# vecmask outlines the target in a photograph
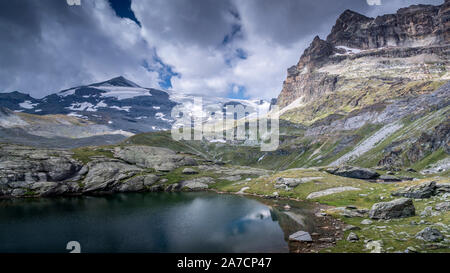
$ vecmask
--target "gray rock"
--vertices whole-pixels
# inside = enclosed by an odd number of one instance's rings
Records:
[[[209,186],[207,184],[199,182],[191,181],[189,182],[187,182],[183,183],[183,188],[186,188],[193,191],[196,191],[208,189]]]
[[[312,242],[312,238],[311,235],[307,232],[303,231],[299,231],[295,233],[290,235],[289,238],[290,241],[305,242]]]
[[[151,186],[157,182],[158,182],[159,178],[159,177],[153,174],[148,174],[150,175],[146,175],[144,176],[144,180],[143,182],[144,186],[148,187]]]
[[[366,217],[368,212],[367,210],[353,210],[345,209],[342,213],[341,211],[341,215],[349,218],[358,217]]]
[[[243,179],[242,178],[240,175],[234,175],[236,176],[231,176],[223,177],[223,179],[231,182],[235,182]]]
[[[345,231],[360,230],[361,228],[356,226],[350,225],[347,226],[342,230]]]
[[[436,194],[441,194],[450,193],[450,183],[440,183],[442,184],[437,184],[436,187]]]
[[[62,184],[60,184],[53,182],[37,182],[32,185],[30,189],[40,196],[55,196],[63,194],[68,191],[68,187]]]
[[[89,172],[83,182],[85,186],[83,190],[84,192],[101,191],[111,191],[118,182],[132,177],[137,174],[143,171],[142,169],[132,165],[126,164],[120,161],[111,159],[102,161],[95,161],[88,163]]]
[[[114,191],[121,192],[139,192],[144,190],[145,189],[144,182],[144,177],[142,176],[136,176],[129,179],[122,181],[115,185],[114,186]]]
[[[382,175],[377,179],[382,180],[385,182],[398,182],[402,181],[402,179],[394,176],[388,175]]]
[[[354,233],[352,232],[348,235],[347,240],[347,241],[354,242],[359,241],[359,237]]]
[[[419,185],[405,188],[392,193],[392,196],[407,197],[407,198],[420,199],[429,198],[434,195],[436,194],[436,182],[432,181],[433,182],[425,182]]]
[[[370,225],[374,222],[368,219],[363,219],[365,220],[361,221],[361,224],[366,225]]]
[[[418,234],[417,232],[416,238],[422,240],[429,242],[438,242],[443,240],[444,238],[444,237],[440,231],[434,228],[430,227],[427,227],[421,231]]]
[[[22,197],[26,195],[26,190],[22,189],[14,189],[13,191],[12,189],[11,195],[14,197]]]
[[[374,204],[369,212],[369,217],[373,219],[386,219],[401,218],[413,216],[415,215],[415,208],[412,200],[407,198],[401,198],[388,202],[383,202]]]
[[[151,192],[162,192],[164,191],[164,187],[161,185],[153,185],[155,186],[151,186],[149,190]]]
[[[168,192],[177,192],[181,190],[183,185],[181,184],[183,183],[173,183],[175,184],[170,184],[170,185],[166,187],[165,191]]]
[[[355,167],[349,166],[345,166],[335,169],[327,169],[326,171],[334,175],[351,178],[362,179],[375,179],[380,176],[376,171],[366,168]]]
[[[335,239],[333,238],[319,238],[318,241],[326,243],[331,243],[335,241]]]
[[[440,211],[450,211],[450,202],[444,202],[436,204],[435,209],[435,210]]]
[[[175,152],[169,149],[157,147],[143,146],[127,146],[125,147],[119,147],[114,150],[114,156],[132,164],[135,164],[140,167],[145,168],[152,168],[156,170],[166,172],[171,171],[179,167],[184,166],[196,166],[197,162],[193,158],[186,156],[176,154]]]
[[[376,240],[378,241],[370,241],[366,243],[365,248],[371,251],[371,253],[380,253],[384,252],[383,246],[383,242],[380,240]]]
[[[311,181],[316,180],[322,179],[322,177],[314,177],[296,178],[290,178],[280,177],[276,179],[276,184],[286,186],[290,188],[294,188],[301,184],[303,184]]]
[[[191,168],[186,168],[184,169],[183,169],[182,173],[187,175],[191,175],[198,174],[198,171],[195,170]]]
[[[423,217],[427,217],[432,216],[433,208],[431,206],[427,206],[421,213],[420,216]]]
[[[320,197],[338,193],[349,191],[357,191],[361,189],[353,187],[345,186],[347,187],[342,187],[332,188],[317,192],[314,192],[308,195],[307,198],[308,199],[312,199]]]
[[[413,248],[415,247],[410,246],[408,247],[407,248],[404,252],[405,253],[418,253],[417,249]]]

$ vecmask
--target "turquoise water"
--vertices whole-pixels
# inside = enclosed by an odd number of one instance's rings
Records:
[[[140,194],[121,194],[98,197],[82,197],[47,199],[4,200],[0,202],[0,252],[35,252],[39,253],[52,252],[69,252],[65,247],[70,240],[80,242],[82,252],[120,253],[135,252],[162,252],[166,253],[189,252],[204,253],[208,252],[223,253],[248,252],[288,252],[287,235],[298,228],[297,223],[282,218],[267,206],[255,200],[233,195],[222,195],[211,193],[144,193]]]

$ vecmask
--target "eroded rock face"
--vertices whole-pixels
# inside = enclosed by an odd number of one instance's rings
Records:
[[[436,44],[445,42],[449,42],[448,37],[444,35],[447,31],[445,23],[446,4],[442,6],[422,5],[416,5],[401,9],[395,14],[389,14],[375,18],[370,18],[347,9],[338,19],[330,34],[327,38],[328,42],[353,48],[367,49],[391,46],[405,46],[422,45],[426,41],[430,44]]]
[[[43,149],[38,149],[15,145],[0,145],[0,195],[10,195],[18,197],[34,194],[42,196],[49,196],[58,195],[65,192],[74,192],[78,191],[77,184],[71,183],[71,179],[75,179],[82,170],[82,164],[71,157],[71,153],[67,151],[55,151]],[[66,183],[61,184],[62,180]]]
[[[403,218],[413,216],[415,215],[415,208],[412,199],[404,198],[400,198],[402,199],[398,199],[388,202],[383,202],[374,204],[369,212],[369,217],[373,219],[384,219]]]
[[[124,160],[98,156],[90,158],[91,161],[85,164],[74,159],[71,152],[63,150],[49,150],[13,145],[0,145],[0,196],[7,197],[50,196],[124,192],[159,191],[166,188],[157,184],[161,178],[155,174],[151,174],[147,166],[153,166],[157,169],[169,170],[182,165],[192,165],[196,163],[192,158],[182,155],[178,155],[170,150],[147,147],[133,147],[118,155],[129,160]],[[198,178],[199,181],[192,181],[194,189],[198,183],[214,183],[213,178]],[[137,164],[129,164],[130,160]]]
[[[330,102],[334,107],[339,106],[355,107],[371,103],[367,99],[380,85],[391,86],[391,98],[396,97],[398,87],[417,82],[419,87],[427,78],[431,82],[441,77],[439,73],[435,74],[433,70],[438,70],[441,65],[448,65],[448,52],[450,36],[450,28],[448,18],[450,11],[450,3],[447,2],[440,6],[420,5],[401,9],[395,14],[390,14],[374,18],[370,18],[349,10],[345,11],[337,20],[326,40],[316,37],[311,44],[305,51],[296,65],[288,69],[288,76],[284,83],[283,88],[277,101],[280,107],[285,107],[301,98],[301,102],[305,103],[313,101],[319,97],[330,96]],[[411,61],[415,58],[430,58],[440,64],[432,68],[429,73],[422,69],[417,62]],[[332,105],[327,105],[327,100],[321,100],[311,104],[307,110],[313,113]],[[372,99],[378,103],[384,100],[383,96],[373,95]],[[355,85],[359,91],[365,91],[359,94],[350,92]],[[435,91],[430,88],[428,92]],[[388,98],[390,93],[385,93]],[[428,78],[432,74],[433,79]]]
[[[154,147],[144,146],[128,146],[124,147],[120,147],[116,148],[114,156],[125,161],[143,168],[152,168],[159,171],[171,171],[179,167],[184,166],[194,166],[198,164],[193,158],[177,154],[173,151],[165,148]]]

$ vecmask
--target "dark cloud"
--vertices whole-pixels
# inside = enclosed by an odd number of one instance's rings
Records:
[[[0,1],[0,36],[2,40],[0,44],[0,62],[3,66],[0,70],[0,90],[5,91],[19,90],[37,96],[42,96],[65,88],[120,75],[133,74],[142,70],[141,76],[145,76],[146,72],[141,66],[142,60],[145,56],[147,47],[144,40],[126,41],[127,37],[133,39],[133,31],[138,32],[137,27],[129,24],[115,16],[111,8],[100,1],[83,1],[83,6],[68,6],[65,1],[57,0],[46,0],[40,1],[23,0],[19,1]]]
[[[65,0],[16,0],[12,1],[0,1],[0,91],[19,90],[37,96],[42,96],[61,89],[123,75],[141,84],[152,87],[159,85],[181,91],[225,95],[235,86],[241,86],[246,96],[268,98],[277,96],[288,67],[296,63],[302,52],[309,44],[313,36],[318,34],[323,38],[327,35],[340,13],[349,8],[369,16],[395,12],[399,8],[418,3],[431,4],[441,4],[444,0],[382,0],[382,6],[369,6],[366,0],[153,0],[131,0],[131,10],[127,10],[127,15],[112,9],[109,0],[82,0],[82,6],[68,6]],[[134,22],[140,22],[141,28]]]

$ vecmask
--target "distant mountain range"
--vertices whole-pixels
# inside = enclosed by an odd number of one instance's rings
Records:
[[[179,106],[183,110],[192,111],[195,96],[143,87],[121,76],[103,82],[71,88],[47,96],[41,99],[34,98],[29,95],[18,92],[0,93],[0,108],[2,108],[0,118],[0,136],[10,136],[13,130],[22,130],[30,135],[30,140],[35,136],[50,138],[54,137],[71,138],[77,139],[102,135],[107,136],[115,135],[114,139],[127,137],[134,134],[146,132],[151,132],[171,129],[172,125],[175,121],[171,117],[172,108]],[[271,102],[260,100],[242,100],[203,96],[203,110],[205,115],[224,108],[228,105],[245,105],[250,112],[260,110],[267,112],[271,108]]]

